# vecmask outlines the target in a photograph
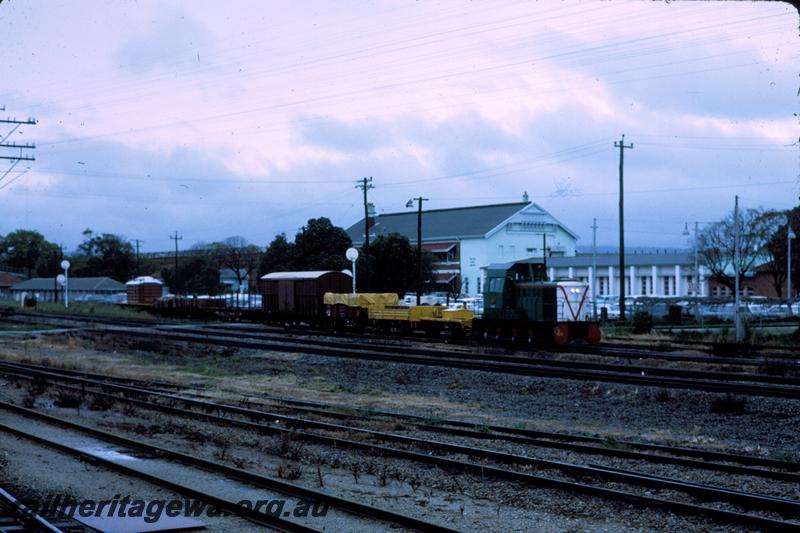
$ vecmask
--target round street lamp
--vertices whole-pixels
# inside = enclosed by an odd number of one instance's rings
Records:
[[[346,250],[346,258],[351,261],[352,265],[352,293],[355,294],[356,292],[356,262],[359,256],[359,253],[357,249],[351,247]]]
[[[67,260],[65,259],[61,261],[60,266],[64,270],[64,274],[58,276],[57,280],[60,284],[64,286],[64,302],[65,308],[68,308],[68,292],[69,288],[68,283],[69,280],[68,275],[68,270],[72,264]]]

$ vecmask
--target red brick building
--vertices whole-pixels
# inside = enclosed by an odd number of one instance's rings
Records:
[[[783,290],[779,296],[775,288],[771,262],[756,267],[755,272],[749,272],[740,278],[740,292],[741,296],[761,296],[771,298],[785,298],[785,280],[783,283]],[[712,297],[720,297],[733,296],[735,291],[722,282],[710,277],[709,280],[709,295]],[[727,278],[732,286],[735,282],[735,278],[731,276]]]

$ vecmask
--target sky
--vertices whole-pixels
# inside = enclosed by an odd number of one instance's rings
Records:
[[[170,250],[173,231],[182,235],[181,247],[240,235],[263,247],[282,231],[291,238],[308,218],[324,216],[347,228],[364,214],[358,178],[373,177],[369,198],[379,213],[404,211],[408,198],[424,196],[430,209],[520,201],[524,192],[580,236],[579,246],[592,245],[592,219],[597,218],[597,244],[612,247],[618,240],[619,140],[634,146],[624,152],[626,246],[687,247],[684,227],[724,218],[739,194],[741,206],[785,209],[798,205],[800,158],[797,107],[800,46],[797,10],[782,2],[569,2],[365,1],[120,1],[0,0],[0,62],[0,117],[35,118],[38,124],[17,128],[5,143],[35,143],[34,161],[20,163],[0,181],[0,236],[21,227],[39,230],[50,240],[73,250],[86,228],[142,240],[144,251]],[[0,123],[0,140],[13,128]],[[0,159],[0,177],[12,162]]]

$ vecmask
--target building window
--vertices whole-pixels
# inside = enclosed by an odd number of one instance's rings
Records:
[[[599,277],[597,281],[598,281],[598,294],[600,295],[604,295],[608,294],[607,291],[607,277]]]
[[[675,294],[676,285],[675,287],[675,276],[664,276],[663,281],[663,286],[664,290],[663,295],[668,296]]]
[[[630,295],[631,293],[631,281],[629,277],[625,277],[625,290],[626,294]]]
[[[464,294],[468,294],[469,292],[469,278],[466,278],[465,276],[464,281],[463,292]]]
[[[726,286],[715,286],[712,290],[712,295],[715,296],[729,296],[734,291],[732,291]]]
[[[526,248],[526,253],[529,254],[533,255],[536,249],[537,248]]]
[[[693,290],[692,289],[691,285],[693,278],[692,276],[686,276],[685,279],[686,287],[686,291],[687,295],[693,295],[695,294]]]
[[[500,257],[505,257],[504,250],[504,246],[502,245],[498,245],[498,248]]]
[[[480,276],[476,278],[477,293],[481,293],[481,278]]]
[[[510,245],[509,248],[509,257],[514,258],[515,256],[515,247],[514,245]]]
[[[650,285],[651,285],[649,277],[642,277],[641,280],[641,294],[646,296],[650,294]]]

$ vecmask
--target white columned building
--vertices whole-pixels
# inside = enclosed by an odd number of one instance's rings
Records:
[[[618,266],[619,256],[615,253],[603,253],[596,256],[597,272],[592,271],[593,258],[591,253],[582,253],[569,257],[556,257],[548,258],[549,273],[552,280],[563,279],[578,279],[590,283],[590,289],[599,297],[618,297],[620,283],[630,279],[630,291],[626,291],[626,295],[637,296],[680,297],[695,296],[689,292],[690,281],[694,281],[694,254],[690,252],[666,252],[662,253],[628,253],[625,258],[626,268],[624,279],[620,279]],[[704,268],[700,266],[700,288],[698,296],[707,296],[709,292]]]
[[[422,248],[434,256],[433,280],[426,280],[426,291],[445,291],[466,296],[476,296],[482,293],[486,266],[497,263],[509,263],[534,257],[542,258],[547,254],[547,262],[562,256],[575,256],[578,235],[536,203],[530,201],[526,193],[522,202],[422,210]],[[397,233],[408,238],[413,247],[417,245],[417,209],[407,211],[370,215],[369,233],[371,242],[380,237]],[[354,246],[360,248],[364,243],[365,221],[361,219],[346,230]],[[557,275],[554,269],[550,269],[552,278]]]

